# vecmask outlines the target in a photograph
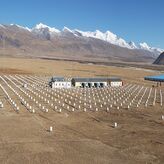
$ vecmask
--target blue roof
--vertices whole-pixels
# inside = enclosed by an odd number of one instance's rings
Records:
[[[164,82],[164,74],[163,75],[149,76],[143,78],[146,80],[159,82]]]

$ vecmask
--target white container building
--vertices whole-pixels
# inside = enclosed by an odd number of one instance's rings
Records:
[[[72,78],[72,85],[75,87],[85,88],[86,87],[90,88],[95,87],[95,88],[104,87],[110,86],[113,87],[118,87],[123,85],[123,84],[122,80],[118,77],[112,77],[104,78],[98,77],[100,78]]]
[[[49,86],[52,88],[71,88],[72,84],[71,86],[71,81],[65,80],[64,77],[52,77],[50,83],[49,81]]]

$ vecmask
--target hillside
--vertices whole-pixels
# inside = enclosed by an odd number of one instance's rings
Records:
[[[164,65],[164,52],[160,54],[158,58],[157,58],[153,64],[162,65]]]
[[[0,56],[8,56],[31,57],[39,57],[54,58],[75,60],[96,61],[113,61],[136,62],[146,62],[151,63],[159,54],[158,49],[151,48],[144,44],[141,46],[146,46],[146,49],[142,47],[143,48],[136,48],[134,43],[127,43],[122,39],[117,37],[116,35],[107,33],[103,34],[99,32],[99,36],[97,36],[97,33],[94,35],[90,33],[86,33],[76,30],[72,31],[67,28],[65,28],[61,31],[41,24],[32,29],[25,28],[17,25],[0,25]],[[104,36],[108,36],[105,41]]]

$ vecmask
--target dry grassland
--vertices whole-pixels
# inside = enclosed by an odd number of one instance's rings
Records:
[[[33,114],[23,108],[20,113],[16,113],[4,97],[4,92],[0,89],[0,99],[2,99],[4,103],[4,108],[0,109],[0,163],[9,164],[16,164],[20,163],[25,164],[38,164],[42,163],[63,164],[142,164],[150,163],[159,164],[164,164],[164,120],[161,120],[161,115],[164,115],[164,105],[162,108],[158,105],[154,107],[142,108],[138,110],[112,110],[108,113],[104,111],[92,112],[94,111],[82,112],[72,112],[64,111],[60,113],[52,111],[47,113],[40,112]],[[146,86],[151,86],[153,83],[143,81],[143,76],[156,74],[160,73],[141,69],[104,66],[81,64],[76,62],[56,61],[36,59],[6,58],[0,58],[0,75],[16,74],[37,75],[58,75],[70,77],[75,76],[119,76],[124,79],[124,83],[134,83]],[[48,128],[53,125],[53,132],[49,133]],[[113,128],[114,122],[117,122],[119,126],[117,128]],[[160,87],[164,92],[164,86]]]

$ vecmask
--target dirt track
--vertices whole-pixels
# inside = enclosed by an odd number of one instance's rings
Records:
[[[26,110],[21,110],[19,114],[15,112],[5,99],[3,99],[5,107],[0,112],[0,127],[1,131],[0,136],[0,163],[42,163],[71,164],[75,163],[83,164],[88,163],[107,164],[111,163],[116,164],[160,163],[160,164],[164,163],[164,121],[161,120],[161,115],[164,115],[164,108],[153,107],[137,110],[112,110],[108,113],[104,111],[94,112],[71,112],[65,111],[61,113],[37,113],[33,115]],[[122,77],[125,82],[137,83],[151,86],[153,83],[148,83],[143,80],[144,75],[158,74],[154,72],[126,68],[122,68],[82,64],[69,62],[26,59],[7,59],[3,58],[0,62],[0,66],[1,74],[10,74],[19,73],[43,75],[51,75],[53,74],[69,76],[76,76],[117,75]],[[118,128],[113,128],[114,121],[118,123]],[[54,130],[51,134],[48,130],[51,125]],[[0,89],[0,100],[3,93]]]

